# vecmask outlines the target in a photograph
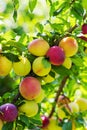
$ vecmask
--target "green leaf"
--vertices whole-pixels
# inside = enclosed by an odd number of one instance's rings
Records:
[[[37,3],[37,0],[29,0],[29,8],[32,13]]]
[[[18,62],[19,60],[18,55],[10,53],[4,53],[3,55],[7,57],[7,58],[13,62]]]
[[[17,10],[14,10],[13,16],[15,23],[17,20]]]
[[[63,126],[62,130],[72,130],[72,122],[70,120],[69,122],[65,122],[63,125]]]
[[[56,16],[61,13],[66,6],[67,6],[67,2],[64,2],[64,3],[60,5],[58,9],[55,11],[54,10],[53,16]]]
[[[57,73],[63,76],[69,75],[71,73],[70,70],[69,70],[62,66],[52,66],[53,70]]]
[[[83,66],[83,59],[81,57],[77,56],[76,56],[72,58],[71,58],[73,63],[77,66]]]
[[[43,28],[44,28],[42,24],[41,23],[37,23],[36,26],[40,32],[41,34],[43,32]]]
[[[19,7],[19,0],[13,0],[13,4],[15,9],[17,10]]]
[[[10,30],[6,32],[3,37],[4,38],[8,41],[15,38],[16,37],[16,33],[12,30]],[[3,39],[2,38],[2,40],[3,40]]]
[[[13,122],[9,123],[4,124],[3,128],[1,129],[4,130],[12,130],[13,126]]]
[[[47,60],[49,59],[43,58],[42,61],[42,63],[45,68],[49,68],[51,65],[49,61]]]
[[[20,115],[20,120],[24,123],[29,127],[30,121],[29,123],[29,118],[28,117],[24,115]]]

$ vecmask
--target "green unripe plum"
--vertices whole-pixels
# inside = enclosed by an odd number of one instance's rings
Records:
[[[44,58],[46,57],[37,57],[34,61],[32,65],[33,72],[37,75],[39,76],[43,76],[47,75],[50,71],[51,70],[51,66],[50,62],[46,59]]]
[[[78,104],[80,111],[84,111],[87,110],[87,99],[83,98],[79,98],[77,99],[76,100],[77,105]]]
[[[35,98],[35,102],[38,103],[42,102],[42,101],[45,97],[45,91],[42,89],[41,88],[40,94]]]
[[[30,72],[31,68],[31,64],[29,60],[25,57],[20,56],[22,57],[18,58],[21,60],[17,62],[14,62],[13,65],[13,69],[16,74],[20,76],[24,76],[28,74]]]
[[[44,82],[46,83],[50,83],[54,81],[55,79],[55,78],[48,74],[47,76],[43,77]]]
[[[38,105],[35,101],[29,101],[25,100],[25,103],[18,108],[20,112],[25,113],[28,117],[32,117],[36,115],[38,112],[38,108],[39,110]]]
[[[12,63],[7,57],[0,55],[0,76],[5,76],[9,74],[12,68]]]
[[[82,0],[82,5],[87,11],[87,0]]]
[[[75,102],[70,102],[68,105],[72,113],[78,113],[79,111],[79,107],[77,103]]]
[[[66,114],[62,108],[60,106],[58,109],[58,117],[61,119],[67,118]]]
[[[0,130],[2,130],[3,124],[2,120],[0,118]]]
[[[70,69],[72,65],[72,61],[70,57],[66,57],[64,61],[63,66],[68,69]]]

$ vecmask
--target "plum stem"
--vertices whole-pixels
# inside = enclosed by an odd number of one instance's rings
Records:
[[[65,76],[61,82],[61,83],[58,90],[56,94],[55,101],[54,99],[55,104],[53,106],[49,115],[49,117],[50,119],[55,111],[56,104],[60,95],[62,91],[65,86],[66,82],[68,78],[68,76]]]

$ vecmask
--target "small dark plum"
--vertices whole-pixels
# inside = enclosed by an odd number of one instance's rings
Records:
[[[49,118],[47,116],[43,115],[41,116],[42,122],[42,128],[46,127],[49,123]]]
[[[85,22],[82,26],[82,32],[83,34],[87,34],[87,24]]]
[[[7,103],[0,106],[0,119],[4,120],[2,121],[10,122],[14,121],[17,117],[18,115],[18,111],[15,105],[10,103]]]

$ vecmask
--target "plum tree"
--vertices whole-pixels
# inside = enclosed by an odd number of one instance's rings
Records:
[[[85,130],[87,119],[87,89],[86,91],[87,83],[87,54],[86,50],[87,46],[87,15],[86,0],[27,0],[25,3],[21,0],[11,0],[13,1],[3,0],[5,1],[0,0],[0,126],[2,130],[65,130]]]

